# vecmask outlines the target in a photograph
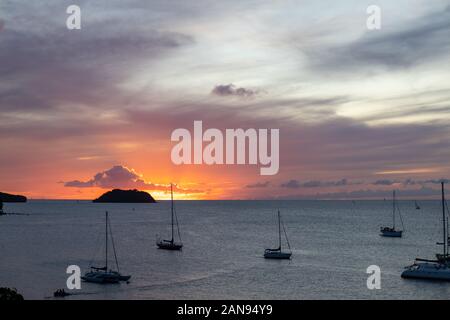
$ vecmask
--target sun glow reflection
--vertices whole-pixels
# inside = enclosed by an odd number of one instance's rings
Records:
[[[194,193],[196,194],[182,193],[174,192],[173,196],[174,200],[199,200],[203,199],[202,194]],[[171,196],[170,191],[160,191],[144,190],[149,193],[150,193],[155,200],[170,200]]]

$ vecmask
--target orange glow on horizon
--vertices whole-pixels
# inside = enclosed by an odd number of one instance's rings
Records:
[[[174,192],[173,197],[174,200],[206,200],[205,194],[199,194],[195,193],[191,194],[187,193],[188,194],[182,193]],[[157,191],[153,192],[150,190],[142,190],[149,193],[150,193],[155,200],[169,200],[171,199],[171,195],[169,191]]]

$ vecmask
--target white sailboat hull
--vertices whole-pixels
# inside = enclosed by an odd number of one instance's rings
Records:
[[[417,263],[413,265],[408,267],[401,275],[402,278],[427,279],[432,280],[450,281],[450,266],[448,265],[437,263]]]
[[[441,184],[442,206],[442,213],[443,239],[442,243],[436,243],[443,246],[443,250],[442,254],[436,254],[437,260],[430,260],[417,258],[414,264],[408,267],[407,266],[401,275],[402,278],[424,279],[431,280],[450,281],[450,258],[448,250],[449,248],[448,225],[444,187],[444,183],[442,180]]]
[[[132,275],[123,275],[120,273],[116,271],[110,271],[111,273],[116,274],[120,282],[121,281],[126,281],[130,280],[131,276]]]
[[[264,258],[269,259],[291,259],[292,252],[284,252],[282,251],[281,240],[281,217],[279,209],[278,212],[278,226],[279,244],[278,248],[274,249],[266,249],[264,252]],[[290,247],[286,232],[284,228],[284,224],[283,223],[283,228],[287,243],[288,243],[289,248],[290,250]]]
[[[183,246],[182,242],[181,244],[181,239],[179,231],[178,219],[176,217],[176,212],[175,215],[176,221],[176,225],[178,232],[178,237],[180,238],[180,242],[175,242],[174,239],[174,208],[173,191],[173,187],[171,183],[171,228],[172,226],[171,233],[171,240],[157,239],[156,244],[159,250],[160,249],[174,251],[178,251],[182,250]]]
[[[402,230],[396,230],[395,225],[396,225],[395,220],[397,210],[403,226],[403,223],[399,208],[397,204],[396,197],[396,192],[394,189],[393,194],[393,210],[392,214],[393,220],[393,226],[391,227],[381,227],[380,230],[380,236],[387,237],[391,237],[398,238],[402,237]]]
[[[101,284],[109,284],[118,283],[121,281],[128,281],[131,277],[131,275],[123,275],[118,271],[108,270],[108,229],[111,228],[108,221],[108,212],[106,212],[105,215],[106,226],[105,224],[106,243],[105,262],[105,266],[100,268],[98,267],[91,266],[91,271],[85,273],[85,275],[81,277],[82,281]],[[113,244],[114,255],[117,268],[119,271],[119,267],[116,252],[114,246],[114,239]],[[112,232],[111,235],[112,238]]]
[[[116,272],[110,272],[94,271],[92,272],[87,272],[83,277],[82,275],[81,279],[87,282],[105,284],[110,284],[119,283],[120,279],[119,274]]]

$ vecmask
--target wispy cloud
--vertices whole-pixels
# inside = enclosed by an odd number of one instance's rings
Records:
[[[390,175],[409,174],[415,174],[432,173],[438,171],[438,168],[413,168],[409,169],[404,169],[392,170],[380,171],[374,173],[377,175]]]
[[[413,22],[407,23],[393,31],[384,30],[380,32],[366,32],[358,39],[349,43],[337,45],[326,50],[322,47],[320,51],[312,50],[305,50],[312,60],[317,61],[316,67],[328,71],[344,72],[367,71],[380,68],[392,70],[406,68],[433,61],[440,57],[447,57],[450,49],[450,5],[446,9],[426,15]]]

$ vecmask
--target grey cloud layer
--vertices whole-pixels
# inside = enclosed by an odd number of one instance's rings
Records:
[[[400,30],[391,31],[383,29],[376,32],[367,32],[356,41],[332,47],[318,49],[308,48],[303,51],[314,61],[316,67],[325,71],[351,72],[372,70],[376,68],[390,69],[407,68],[419,64],[433,61],[443,57],[448,61],[448,53],[450,49],[450,5],[443,11],[438,11],[411,22]]]
[[[107,104],[111,98],[110,94],[117,90],[116,85],[134,71],[139,62],[150,57],[154,59],[166,52],[176,48],[191,41],[189,37],[179,34],[162,34],[155,31],[144,36],[140,35],[124,34],[116,32],[68,34],[67,30],[44,35],[20,33],[13,31],[4,31],[0,43],[0,73],[4,77],[15,81],[6,86],[0,86],[0,110],[30,110],[34,112],[60,106],[64,102],[69,103],[90,105],[98,102],[103,98],[103,103]]]

